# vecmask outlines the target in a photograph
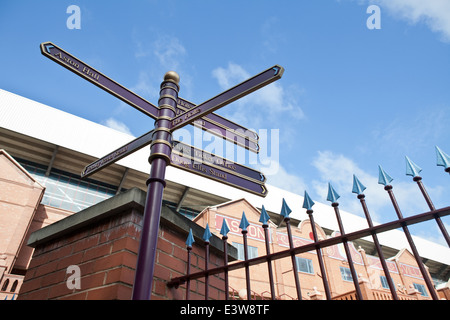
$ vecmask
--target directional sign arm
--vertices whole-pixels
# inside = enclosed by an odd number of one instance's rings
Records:
[[[266,180],[266,178],[261,172],[254,169],[234,162],[216,155],[183,143],[178,141],[173,141],[172,153],[174,153],[185,158],[188,158],[197,162],[198,163],[208,164],[210,166],[229,173],[233,175],[239,176],[244,179],[252,181],[256,183],[263,184]]]
[[[206,115],[200,119],[196,120],[193,124],[200,127],[204,130],[256,153],[259,153],[259,147],[258,143],[259,137],[257,133],[239,125],[221,116],[211,112],[210,114]],[[179,97],[178,96],[177,107],[177,115],[184,113],[198,106],[193,103]]]
[[[198,162],[187,157],[184,157],[172,151],[171,158],[171,166],[173,166],[191,173],[195,174],[214,180],[251,193],[265,198],[268,192],[263,183],[248,180],[240,176],[234,175],[228,172],[204,163]]]
[[[140,111],[149,116],[155,119],[158,118],[159,108],[131,91],[98,71],[50,42],[45,42],[40,45],[42,54],[88,81],[113,95]]]
[[[151,130],[151,131],[139,137],[127,144],[117,149],[105,156],[90,164],[86,166],[81,174],[81,178],[85,178],[95,173],[117,161],[144,147],[148,145],[152,142],[152,137],[155,130]]]
[[[281,66],[275,65],[275,66],[266,70],[259,74],[212,98],[192,109],[175,117],[172,121],[172,126],[171,130],[173,131],[182,127],[228,104],[248,94],[281,78],[284,70]]]

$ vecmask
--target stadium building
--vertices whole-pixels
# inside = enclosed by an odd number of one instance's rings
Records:
[[[131,141],[134,137],[4,90],[0,90],[0,299],[17,299],[33,255],[33,248],[27,245],[31,234],[36,231],[77,214],[134,188],[146,191],[146,182],[150,170],[148,148],[144,148],[93,175],[87,179],[81,179],[80,174],[86,165]],[[263,205],[269,214],[273,253],[286,247],[286,227],[279,213],[284,198],[292,209],[291,221],[298,244],[311,242],[311,225],[305,210],[301,208],[303,197],[267,184],[268,196],[263,198],[173,167],[169,166],[166,173],[166,185],[163,202],[173,215],[181,215],[203,228],[208,224],[213,234],[219,235],[221,223],[225,219],[231,228],[230,243],[237,251],[236,259],[242,259],[242,237],[239,233],[238,222],[244,210],[253,228],[249,236],[250,255],[257,256],[265,252],[258,223],[260,211]],[[396,229],[379,235],[384,255],[388,260],[393,280],[399,291],[406,296],[428,299],[429,294],[412,256],[403,233]],[[414,236],[414,241],[432,279],[441,297],[448,299],[448,284],[450,273],[450,252],[448,247]],[[378,265],[374,243],[368,237],[351,242],[352,255],[362,282],[369,282],[369,288],[389,292]],[[333,297],[343,296],[354,289],[348,271],[348,262],[338,245],[324,250],[325,265]],[[306,298],[324,298],[315,253],[308,252],[297,257],[299,273]],[[338,227],[333,209],[330,205],[316,203],[314,210],[319,237],[323,238],[334,236]],[[292,275],[292,267],[281,260],[275,264],[277,298],[284,299],[295,297],[294,289],[288,277]],[[266,270],[262,267],[253,269],[254,282],[253,291],[254,297],[264,298],[268,290]],[[341,210],[346,232],[367,228],[367,221],[361,217]],[[243,296],[239,293],[245,286],[245,280],[240,273],[230,273],[230,288],[228,294],[234,297]]]

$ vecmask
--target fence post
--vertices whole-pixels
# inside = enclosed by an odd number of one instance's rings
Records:
[[[284,198],[283,197],[282,203],[282,207],[280,215],[282,215],[286,224],[287,231],[290,249],[292,250],[294,248],[293,241],[290,224],[290,219],[289,215],[292,211],[291,210],[288,206]],[[294,279],[297,293],[297,296],[298,300],[302,300],[301,293],[300,283],[298,275],[297,261],[296,260],[295,253],[291,252],[291,257],[293,268]]]
[[[412,251],[419,268],[425,281],[429,291],[434,300],[438,300],[438,297],[436,293],[432,282],[426,270],[416,247],[413,240],[408,228],[407,225],[401,225]],[[388,193],[397,215],[399,220],[404,218],[401,212],[392,190],[393,189],[392,185],[388,184],[393,180],[379,165],[379,179],[378,183],[384,185],[384,188]]]
[[[332,202],[332,206],[335,212],[338,224],[341,235],[345,235],[344,227],[342,221],[340,214],[339,207],[338,209],[339,204],[336,200],[340,197],[329,182],[328,187],[328,191],[327,200]],[[345,239],[343,242],[344,249],[346,254],[350,269],[357,296],[358,300],[363,300],[363,298],[359,284],[358,278],[351,255],[347,240]]]
[[[223,219],[222,226],[220,232],[222,236],[223,243],[224,257],[224,266],[228,266],[228,246],[227,241],[228,237],[227,235],[230,229],[229,228],[227,224],[225,219]],[[229,286],[228,273],[228,269],[224,269],[224,284],[225,300],[229,300]]]
[[[189,275],[190,273],[191,258],[190,256],[192,248],[192,246],[195,241],[193,237],[192,230],[191,228],[186,241],[187,249],[187,267],[186,274]],[[190,298],[190,279],[188,278],[186,282],[186,300],[189,300]]]
[[[263,204],[260,217],[259,222],[261,222],[264,230],[265,240],[266,251],[266,255],[269,256],[270,254],[270,243],[268,225],[268,221],[270,218]],[[274,282],[272,266],[272,263],[270,258],[268,258],[267,261],[268,268],[269,280],[271,295],[271,299],[274,300],[276,299],[275,293]]]
[[[205,271],[206,271],[208,271],[209,267],[209,240],[212,235],[210,231],[208,223],[207,222],[206,227],[203,236],[203,238],[205,246]],[[209,292],[209,274],[206,272],[205,277],[205,300],[208,300]]]
[[[397,297],[396,289],[393,282],[388,268],[376,233],[372,233],[372,237],[384,272],[388,283],[388,285],[394,300],[398,300],[398,295]],[[369,226],[369,228],[373,228],[373,223],[366,204],[365,200],[365,196],[363,192],[366,188],[359,180],[354,174],[353,177],[353,185],[352,192],[357,194],[357,197],[360,201]]]
[[[239,228],[241,228],[243,237],[244,257],[245,262],[249,261],[248,256],[248,252],[247,235],[248,231],[247,228],[249,225],[249,223],[245,215],[245,212],[243,212]],[[247,292],[247,300],[251,300],[250,278],[249,267],[249,266],[247,262],[245,265],[246,282]]]
[[[418,174],[423,170],[413,162],[406,156],[406,175],[410,175],[417,184],[428,205],[430,210],[433,211],[436,209],[430,198],[422,182],[422,177]],[[435,219],[449,247],[450,247],[450,238],[444,225],[442,221],[439,216],[435,216]]]
[[[312,207],[314,203],[305,190],[303,208],[307,209],[307,213],[309,217],[313,234],[314,242],[316,243],[319,241],[318,238],[314,220]],[[323,259],[320,247],[316,247],[317,256],[318,256],[319,265],[322,275],[322,279],[327,299],[327,300],[331,300],[331,295],[328,283],[327,277],[327,273],[324,266]]]

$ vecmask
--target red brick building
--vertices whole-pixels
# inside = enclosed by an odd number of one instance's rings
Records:
[[[140,215],[136,211],[119,213],[116,209],[98,210],[100,205],[115,207],[111,203],[123,198],[123,193],[135,187],[145,192],[149,169],[147,150],[142,150],[110,166],[86,180],[80,180],[80,173],[86,165],[131,140],[130,136],[5,91],[0,89],[0,105],[2,112],[0,119],[0,233],[0,299],[22,296],[22,281],[26,275],[27,281],[23,288],[23,298],[37,296],[37,290],[48,288],[38,293],[49,298],[86,298],[99,297],[104,287],[115,288],[103,298],[125,298],[130,292],[130,283]],[[291,215],[294,234],[298,242],[309,241],[311,226],[301,205],[304,197],[267,185],[269,193],[265,199],[168,166],[163,202],[168,216],[183,219],[186,227],[179,229],[177,223],[170,227],[169,219],[162,226],[160,247],[161,265],[171,264],[170,272],[161,267],[154,293],[157,298],[179,298],[183,296],[183,287],[176,292],[162,285],[172,277],[183,273],[184,241],[191,226],[199,240],[206,220],[216,233],[220,219],[229,219],[233,227],[244,210],[255,228],[251,230],[252,246],[257,248],[258,254],[262,254],[258,216],[263,204],[271,216],[272,247],[274,251],[285,248],[285,232],[279,212],[282,198],[286,198],[293,211]],[[392,276],[405,292],[419,280],[413,277],[416,271],[408,257],[409,253],[403,250],[405,241],[402,233],[394,230],[381,239],[384,253],[393,269]],[[437,285],[447,283],[450,273],[450,261],[449,248],[415,237],[415,241],[431,276]],[[362,238],[354,243],[353,250],[356,265],[362,280],[377,288],[384,285],[379,276],[373,243]],[[341,248],[328,248],[324,255],[333,285],[333,295],[340,295],[352,291],[352,283],[342,279],[341,267],[345,267]],[[337,228],[331,206],[316,203],[318,234],[329,238]],[[48,231],[54,230],[93,210],[103,219],[92,221],[92,225],[77,224],[74,230],[59,231],[44,240],[36,237]],[[277,266],[277,296],[292,296],[289,275],[293,271],[280,259]],[[70,276],[66,268],[71,265],[83,265],[80,271],[87,287],[70,292],[63,288]],[[322,284],[310,273],[299,270],[304,293],[323,298]],[[347,229],[354,230],[366,228],[366,220],[341,210]],[[312,260],[304,263],[306,270],[310,267],[316,276],[318,270],[315,253],[306,253],[299,258]],[[240,257],[234,250],[239,251],[239,235],[236,231],[229,243],[238,249],[230,249],[231,259]],[[265,283],[256,276],[253,288],[256,296],[267,290]],[[195,263],[201,270],[202,242],[198,240]],[[222,246],[216,243],[213,264],[220,264]],[[119,225],[126,231],[116,239],[105,240],[106,235],[111,236]],[[237,274],[230,286],[238,292],[242,287]],[[193,290],[193,297],[201,298],[201,280]],[[221,299],[220,284],[215,283],[216,297]],[[178,238],[169,238],[173,229]],[[35,246],[35,258],[30,261]],[[58,285],[61,292],[55,293]],[[27,246],[28,238],[32,247]]]
[[[238,248],[238,258],[243,260],[243,238],[239,226],[243,211],[250,224],[247,229],[249,259],[266,254],[264,232],[260,222],[260,212],[244,199],[240,199],[208,208],[202,212],[193,220],[202,226],[209,225],[218,235],[224,219],[231,230],[228,234],[230,244]],[[386,261],[400,299],[408,300],[423,299],[430,299],[430,295],[427,291],[426,284],[412,254],[408,250],[404,249]],[[386,279],[378,257],[367,254],[364,249],[355,247],[353,243],[349,243],[353,262],[360,281],[364,286],[367,292],[366,298],[373,300],[392,299]],[[351,276],[347,259],[342,245],[335,245],[322,250],[327,277],[333,299],[355,299],[353,282]],[[304,299],[324,299],[325,295],[316,251],[311,251],[296,256],[303,300]],[[290,257],[274,261],[273,266],[276,296],[281,299],[296,299],[296,289],[294,285],[292,263]],[[250,267],[251,281],[251,289],[255,297],[270,297],[270,288],[268,280],[268,272],[266,264],[262,264]],[[285,225],[278,226],[269,219],[270,248],[271,252],[278,252],[289,248],[288,236]],[[313,242],[312,227],[309,220],[304,220],[292,229],[294,245],[296,247]],[[237,295],[245,291],[245,275],[242,270],[235,270],[230,272],[230,293]],[[328,236],[322,228],[315,224],[319,239],[326,239]]]

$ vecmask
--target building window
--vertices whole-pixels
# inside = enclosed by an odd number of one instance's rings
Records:
[[[39,183],[46,187],[45,193],[41,202],[42,204],[75,212],[80,211],[95,204],[105,200],[115,195],[116,191],[115,187],[106,185],[101,183],[90,180],[82,180],[78,177],[72,174],[55,169],[53,169],[49,176],[44,175],[46,170],[38,165],[30,163],[21,162],[21,164]]]
[[[342,267],[340,267],[341,276],[344,281],[353,281],[350,269],[345,267],[340,266]]]
[[[302,272],[312,274],[314,274],[313,266],[312,261],[311,259],[302,258],[300,257],[296,257],[297,262],[297,266],[298,272]]]
[[[232,242],[232,245],[237,248],[238,258],[238,260],[245,260],[244,249],[244,245],[236,242]],[[247,246],[248,254],[248,259],[250,259],[258,257],[258,248],[256,247],[251,246]]]
[[[380,276],[381,283],[383,288],[388,289],[389,289],[389,284],[388,286],[387,278],[384,276]]]
[[[1,291],[7,291],[7,290],[9,283],[9,279],[6,279],[3,284]]]
[[[11,286],[10,292],[15,292],[17,288],[18,284],[18,280],[16,280],[12,283],[14,284]]]
[[[424,285],[420,284],[413,283],[414,287],[414,288],[420,292],[422,296],[428,297],[428,294]]]

